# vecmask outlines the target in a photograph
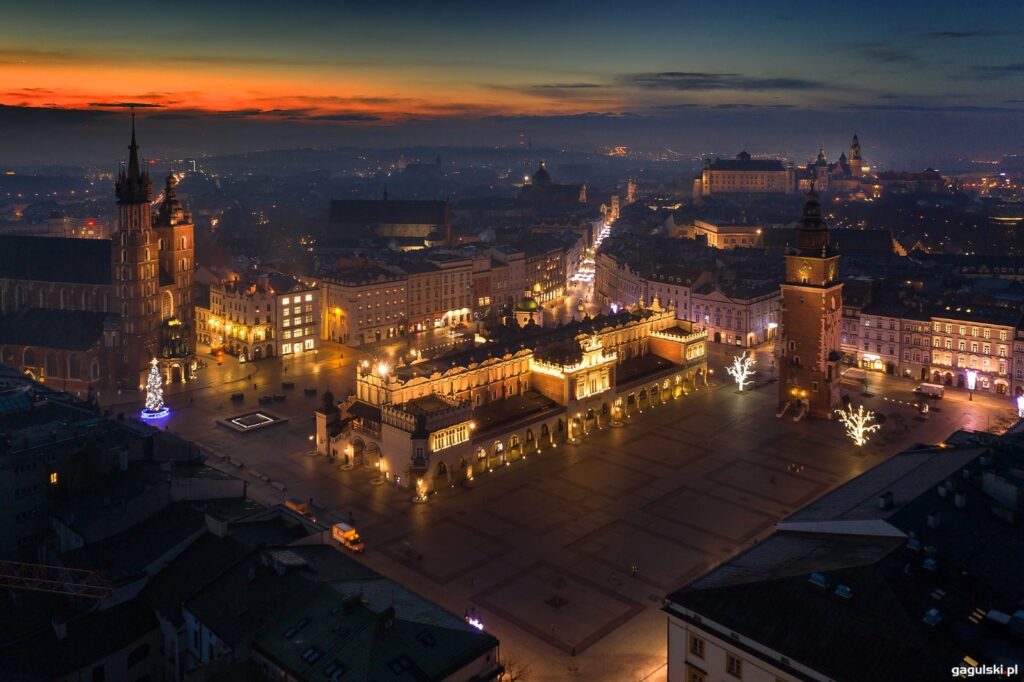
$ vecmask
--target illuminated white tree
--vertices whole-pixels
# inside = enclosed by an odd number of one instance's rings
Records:
[[[880,429],[881,425],[875,422],[875,413],[866,409],[861,404],[855,411],[852,404],[841,410],[836,411],[846,430],[847,436],[851,438],[857,446],[863,446],[868,440],[870,434]]]
[[[757,361],[745,351],[741,355],[734,357],[732,366],[726,368],[727,373],[733,377],[740,391],[753,382],[751,378],[755,372],[753,368]]]

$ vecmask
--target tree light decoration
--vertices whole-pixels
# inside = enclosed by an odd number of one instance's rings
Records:
[[[881,425],[875,422],[875,413],[866,409],[861,404],[855,411],[851,403],[845,409],[836,411],[846,430],[847,436],[851,438],[857,446],[862,446],[869,440],[869,434],[880,429]]]
[[[141,419],[159,419],[165,417],[169,414],[169,409],[163,404],[163,380],[158,368],[158,362],[155,357],[151,362],[151,369],[147,378],[145,407],[141,413]]]
[[[743,391],[744,387],[754,382],[751,378],[756,371],[753,368],[757,361],[745,351],[741,355],[734,357],[732,366],[726,368],[727,373],[733,377],[738,387],[739,391]]]

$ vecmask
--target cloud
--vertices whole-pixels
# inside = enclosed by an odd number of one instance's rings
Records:
[[[881,64],[909,64],[919,62],[919,58],[915,55],[907,51],[895,48],[887,47],[869,47],[862,52],[870,61]]]
[[[88,106],[96,108],[161,108],[165,105],[155,103],[133,102],[91,102]]]
[[[961,76],[963,78],[975,78],[989,80],[1010,77],[1024,73],[1024,62],[1016,62],[999,65],[981,65],[973,66],[968,73]]]
[[[732,73],[692,72],[669,71],[670,72],[638,73],[619,77],[619,84],[652,90],[695,91],[724,90],[755,91],[778,90],[795,90],[840,89],[836,85],[805,79],[786,77],[755,77]]]
[[[548,89],[556,89],[560,90],[567,89],[589,89],[606,87],[600,84],[584,82],[572,82],[570,83],[563,83],[541,84],[530,86],[535,89],[543,90]]]
[[[909,103],[901,104],[849,104],[842,108],[853,110],[923,113],[1021,113],[1021,109],[1006,107],[970,105],[925,105]]]
[[[373,114],[353,113],[338,113],[336,114],[327,114],[315,115],[307,117],[309,120],[335,122],[370,122],[383,120],[382,117]]]
[[[1006,31],[984,30],[946,30],[944,31],[935,31],[922,34],[925,37],[935,39],[951,39],[956,40],[983,37],[988,37],[1012,34],[1014,32]]]

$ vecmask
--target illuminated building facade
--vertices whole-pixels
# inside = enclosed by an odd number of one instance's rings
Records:
[[[778,344],[779,394],[780,417],[792,408],[796,417],[808,412],[813,416],[830,418],[840,405],[840,387],[842,284],[838,279],[839,256],[830,246],[827,226],[822,217],[817,195],[813,191],[808,194],[801,221],[797,228],[797,247],[786,254],[786,280],[781,286],[781,319]]]
[[[406,332],[407,309],[406,290],[409,279],[403,274],[397,274],[377,266],[369,265],[330,272],[319,279],[323,325],[322,330],[324,339],[355,346],[396,337]]]
[[[732,159],[705,160],[701,173],[694,181],[694,198],[716,194],[745,193],[792,194],[797,192],[796,172],[791,164],[784,164],[780,159],[754,159],[745,150]]]
[[[277,273],[262,273],[245,279],[213,284],[210,288],[210,307],[206,322],[210,330],[212,350],[221,350],[247,361],[279,356],[301,355],[318,349],[321,334],[320,293],[316,287],[294,277]]]
[[[680,397],[706,383],[706,332],[674,317],[676,312],[655,302],[648,306],[546,329],[512,326],[498,329],[493,343],[429,360],[397,365],[365,362],[358,370],[356,394],[338,410],[326,405],[317,412],[317,453],[377,469],[385,479],[423,494],[570,441],[576,442],[592,431]]]
[[[731,249],[739,247],[748,248],[760,248],[762,240],[762,228],[757,225],[727,224],[714,223],[702,220],[696,220],[684,230],[688,238],[704,242],[710,247],[718,249]]]
[[[993,392],[1005,395],[1010,393],[1011,367],[1016,328],[1020,319],[1020,311],[1014,308],[1003,308],[968,306],[944,306],[933,311],[931,318],[931,337],[932,341],[931,376],[933,382],[960,387],[968,387],[968,372],[974,372],[976,377],[975,390]]]

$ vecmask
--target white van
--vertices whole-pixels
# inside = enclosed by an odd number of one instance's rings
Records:
[[[939,384],[927,383],[921,383],[915,388],[914,392],[920,395],[937,399],[943,398],[944,394],[944,386]]]

